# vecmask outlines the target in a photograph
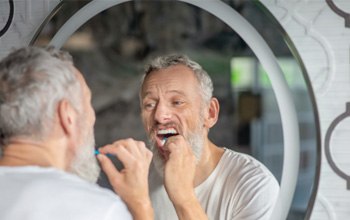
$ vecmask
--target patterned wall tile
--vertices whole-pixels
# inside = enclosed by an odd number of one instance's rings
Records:
[[[272,13],[279,21],[291,38],[303,60],[314,89],[318,107],[320,119],[322,144],[322,156],[320,180],[318,194],[311,218],[312,220],[345,219],[350,219],[350,191],[346,187],[346,181],[337,174],[331,166],[325,155],[325,136],[328,132],[332,132],[331,138],[329,144],[335,164],[346,173],[350,175],[350,163],[348,158],[350,158],[350,118],[340,122],[337,126],[330,131],[329,127],[337,117],[345,112],[345,103],[350,102],[350,28],[346,27],[344,18],[340,16],[331,9],[325,0],[260,0]],[[344,11],[350,12],[350,1],[346,0],[334,0],[333,2]]]
[[[11,51],[14,46],[18,47],[28,45],[28,44],[34,35],[36,30],[46,17],[52,10],[61,0],[17,0],[13,0],[15,9],[13,20],[7,32],[2,36],[0,36],[0,58],[4,56]],[[0,0],[0,28],[2,28],[7,19],[9,12],[10,8],[8,4],[11,0]],[[33,6],[34,2],[35,1],[35,6]]]

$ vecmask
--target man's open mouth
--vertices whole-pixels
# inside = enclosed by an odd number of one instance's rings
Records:
[[[159,147],[163,147],[166,141],[169,137],[174,136],[180,134],[173,128],[168,128],[166,129],[159,129],[157,132],[157,144]]]

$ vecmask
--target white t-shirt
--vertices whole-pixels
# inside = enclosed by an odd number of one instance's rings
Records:
[[[115,194],[94,184],[85,181],[74,175],[52,168],[43,168],[34,166],[14,167],[0,167],[0,219],[3,220],[119,220],[128,220],[132,218],[126,206],[120,198]]]
[[[251,156],[226,149],[216,168],[205,181],[195,188],[196,195],[202,207],[210,220],[269,220],[272,211],[278,196],[279,190],[279,185],[275,178],[265,166]],[[150,194],[155,213],[155,220],[177,220],[178,218],[174,208],[164,188],[162,180],[153,168],[150,173]]]

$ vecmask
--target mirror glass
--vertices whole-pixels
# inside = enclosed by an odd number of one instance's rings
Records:
[[[203,10],[185,3],[173,1],[154,1],[146,2],[136,1],[121,4],[105,10],[88,21],[70,37],[63,47],[73,55],[75,64],[85,77],[93,93],[93,105],[96,112],[95,138],[97,146],[110,143],[117,139],[130,137],[146,141],[146,136],[140,118],[138,91],[140,78],[145,62],[158,55],[172,53],[184,53],[202,65],[211,76],[214,83],[214,95],[219,99],[221,106],[219,122],[210,132],[210,139],[218,145],[252,155],[266,165],[280,182],[283,158],[283,134],[278,106],[269,79],[252,51],[234,31],[220,20]],[[251,1],[228,0],[224,1],[236,10],[254,26],[273,50],[284,73],[289,87],[292,92],[297,111],[301,138],[300,167],[296,191],[288,218],[295,220],[308,218],[310,214],[307,207],[312,207],[317,186],[319,153],[318,147],[319,141],[317,114],[311,87],[304,69],[293,48],[283,30],[262,5]],[[63,24],[89,1],[64,1],[57,12],[47,19],[33,41],[33,45],[47,45]],[[102,175],[99,184],[108,188],[106,180]]]

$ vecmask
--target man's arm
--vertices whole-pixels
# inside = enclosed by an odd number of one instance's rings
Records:
[[[105,146],[99,149],[100,153],[98,156],[102,169],[106,174],[114,190],[123,200],[127,205],[134,219],[135,220],[153,220],[154,216],[153,210],[149,196],[148,179],[149,168],[152,158],[152,153],[146,148],[144,143],[142,142],[131,139],[127,139],[114,142],[113,144]],[[106,153],[116,155],[119,160],[123,163],[124,168],[120,171],[117,170],[109,158],[102,154],[108,154]]]
[[[179,219],[182,220],[201,220],[208,219],[198,200],[195,195],[194,190],[194,179],[196,168],[196,159],[189,145],[182,136],[178,135],[169,138],[166,143],[165,146],[166,151],[168,151],[168,158],[165,164],[164,175],[164,185],[169,197],[172,202],[174,206]]]

